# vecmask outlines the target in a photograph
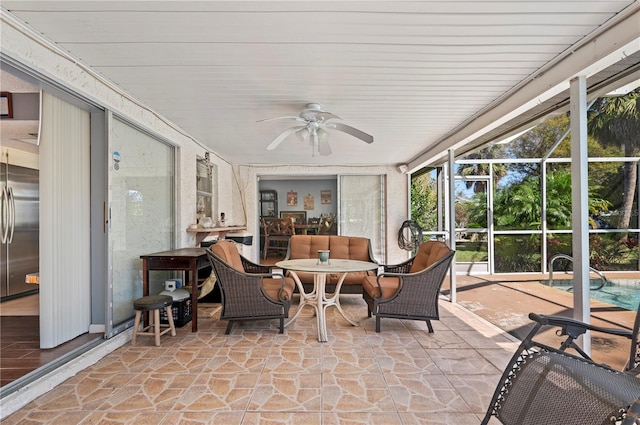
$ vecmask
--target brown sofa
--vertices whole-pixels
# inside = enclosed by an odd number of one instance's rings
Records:
[[[371,244],[369,238],[332,235],[293,235],[290,240],[285,260],[317,258],[319,250],[330,250],[330,259],[347,259],[365,261],[377,263],[373,258]],[[352,272],[346,276],[340,293],[360,294],[362,290],[362,280],[366,275],[376,276],[376,271],[367,272]],[[296,272],[307,292],[313,289],[313,273],[301,272]],[[341,274],[333,273],[327,276],[326,291],[333,292]]]

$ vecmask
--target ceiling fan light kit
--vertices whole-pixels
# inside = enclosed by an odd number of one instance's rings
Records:
[[[341,119],[340,117],[329,112],[323,111],[320,105],[316,103],[309,103],[303,111],[297,117],[293,116],[287,116],[268,119],[257,121],[262,122],[285,119],[286,120],[293,120],[297,123],[286,129],[277,136],[266,148],[268,150],[273,150],[293,132],[299,140],[304,142],[310,139],[312,146],[312,153],[314,157],[316,152],[323,156],[331,155],[331,149],[328,142],[329,136],[329,130],[334,130],[346,133],[363,141],[368,144],[373,143],[373,136],[348,125],[341,123],[327,122],[333,119]]]

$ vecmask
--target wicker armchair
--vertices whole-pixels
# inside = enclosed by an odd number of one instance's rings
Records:
[[[455,252],[442,242],[434,241],[424,242],[420,247],[416,255],[406,262],[396,265],[385,265],[382,273],[377,276],[367,276],[362,280],[363,297],[368,306],[368,316],[376,315],[376,332],[380,332],[380,319],[384,317],[389,318],[420,320],[426,321],[429,332],[433,334],[432,320],[439,320],[438,300],[440,290]]]
[[[554,321],[531,313],[529,317],[537,323],[524,339],[509,362],[507,367],[499,381],[482,424],[487,425],[493,415],[504,425],[536,425],[635,424],[640,412],[640,379],[630,373],[615,370],[605,365],[595,363],[588,359],[533,340],[543,326],[553,325]],[[604,328],[592,329],[609,333]],[[559,326],[562,328],[570,322],[566,322]]]
[[[225,334],[229,334],[235,321],[263,320],[268,319],[279,319],[279,334],[284,332],[284,319],[288,317],[291,299],[295,284],[294,280],[272,272],[271,267],[258,265],[241,256],[233,243],[228,241],[221,241],[207,249],[207,254],[217,278],[217,282],[220,286],[222,308],[219,320],[229,320]]]

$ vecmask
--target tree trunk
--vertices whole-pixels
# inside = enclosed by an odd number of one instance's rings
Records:
[[[624,190],[622,208],[619,222],[617,228],[629,228],[630,221],[633,209],[637,178],[637,163],[633,162],[626,162],[623,167],[624,173]]]

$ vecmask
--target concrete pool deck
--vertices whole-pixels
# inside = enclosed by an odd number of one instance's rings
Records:
[[[573,293],[541,284],[540,282],[550,279],[548,274],[515,274],[513,275],[496,275],[456,276],[457,296],[457,303],[512,335],[521,340],[531,328],[533,322],[527,317],[530,312],[561,315],[569,317],[573,316]],[[605,363],[617,369],[621,369],[629,358],[630,341],[624,338],[605,336],[593,333],[592,338],[592,356],[596,361]],[[601,302],[591,300],[591,323],[599,326],[632,329],[636,312],[627,310]],[[640,279],[640,273],[613,273],[606,276],[612,279]],[[551,330],[544,333],[542,337],[549,344],[557,346],[559,340]],[[554,278],[569,279],[571,275],[556,274]],[[450,287],[446,281],[446,288]]]

